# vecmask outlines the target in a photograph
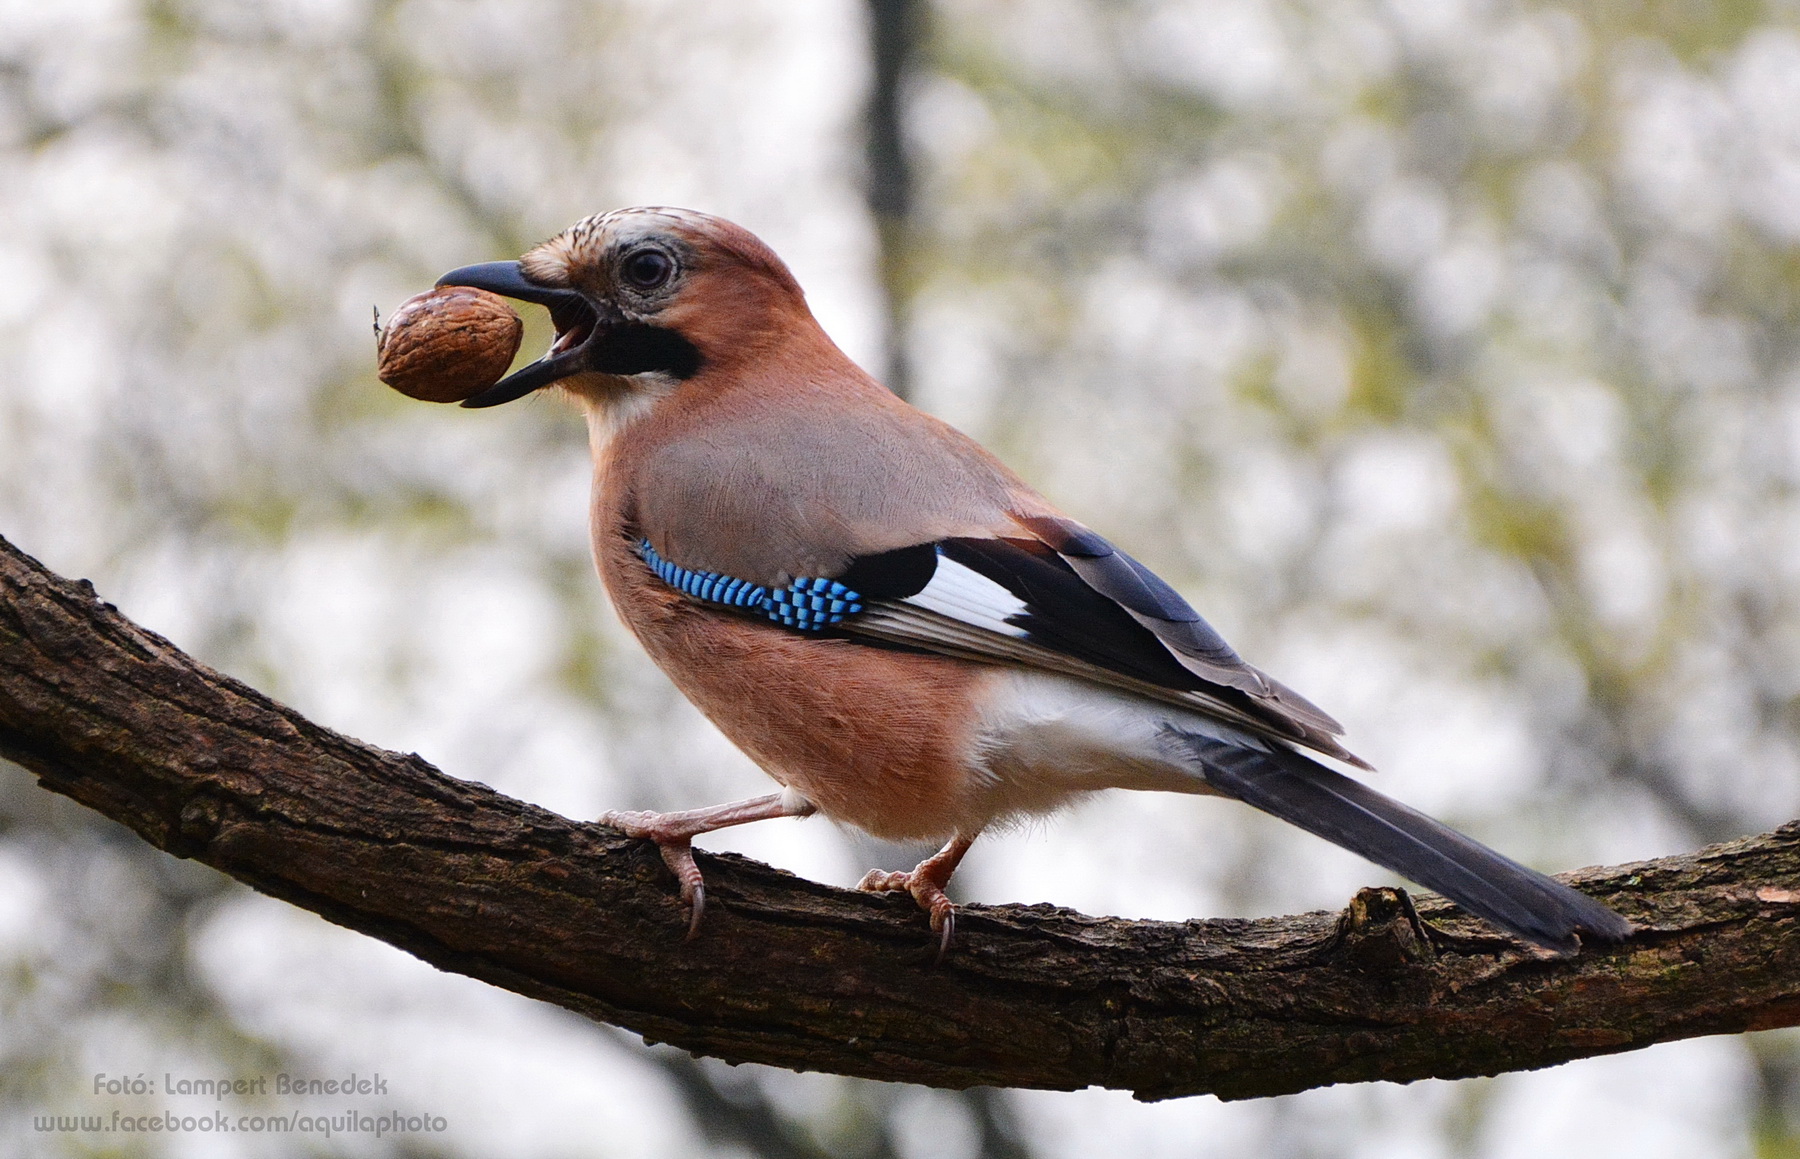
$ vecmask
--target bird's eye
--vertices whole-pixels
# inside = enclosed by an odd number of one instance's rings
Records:
[[[645,249],[631,255],[624,262],[622,272],[624,280],[637,290],[648,291],[658,289],[667,283],[675,271],[674,261],[666,254],[656,249]]]

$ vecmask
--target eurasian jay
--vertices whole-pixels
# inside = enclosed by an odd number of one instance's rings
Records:
[[[619,615],[680,690],[784,788],[764,797],[678,813],[613,812],[601,820],[659,845],[698,927],[706,895],[689,843],[694,835],[754,820],[820,813],[884,839],[947,842],[910,872],[870,872],[861,888],[911,892],[947,948],[955,915],[944,886],[978,834],[999,821],[1056,810],[1080,795],[1110,787],[1226,796],[1268,812],[1440,893],[1505,930],[1560,955],[1578,950],[1577,930],[1606,941],[1624,938],[1634,927],[1603,905],[1310,758],[1305,751],[1369,769],[1337,741],[1342,726],[1306,699],[1244,661],[1173,589],[1135,559],[1055,508],[974,440],[893,395],[840,351],[814,319],[794,276],[770,248],[738,225],[687,209],[631,208],[589,217],[514,261],[465,266],[439,279],[547,306],[558,334],[548,354],[462,404],[486,408],[554,384],[585,409],[596,467],[590,526],[598,570]]]

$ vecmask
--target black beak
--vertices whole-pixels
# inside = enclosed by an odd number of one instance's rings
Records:
[[[509,402],[559,380],[590,369],[588,356],[593,337],[602,329],[595,308],[577,291],[542,286],[528,280],[517,261],[500,261],[459,267],[438,279],[437,286],[468,286],[547,307],[559,334],[556,342],[545,356],[460,403],[466,408],[485,408]]]

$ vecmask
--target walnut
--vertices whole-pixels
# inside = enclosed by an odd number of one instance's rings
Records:
[[[473,287],[444,286],[416,295],[399,306],[378,333],[378,375],[383,382],[411,398],[443,403],[456,402],[469,398],[502,379],[520,346],[523,328],[520,317],[502,297]]]

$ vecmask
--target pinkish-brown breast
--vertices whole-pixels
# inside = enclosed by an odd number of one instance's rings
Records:
[[[617,610],[653,658],[696,706],[773,778],[806,796],[828,816],[890,840],[946,838],[979,817],[972,770],[974,707],[994,669],[948,658],[883,650],[843,640],[804,635],[731,612],[705,608],[672,591],[651,573],[634,551],[637,536],[622,512],[606,508],[602,483],[595,510],[595,547],[600,573]]]

